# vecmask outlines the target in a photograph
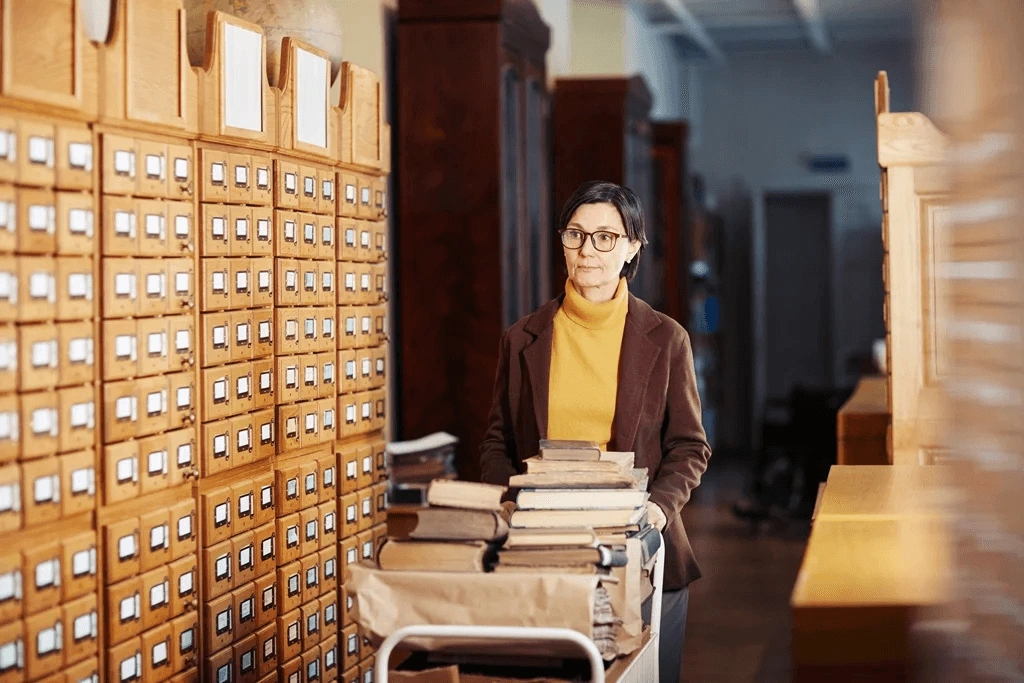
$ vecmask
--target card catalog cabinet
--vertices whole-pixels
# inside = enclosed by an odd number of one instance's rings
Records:
[[[297,40],[283,56],[285,79],[272,91],[259,60],[228,66],[236,39],[260,37],[259,27],[219,12],[210,21],[222,39],[206,47],[201,76],[187,61],[178,33],[159,28],[182,25],[184,8],[177,4],[123,0],[114,10],[108,43],[87,40],[76,3],[42,3],[34,13],[13,12],[4,33],[35,41],[76,77],[67,81],[47,72],[16,49],[4,57],[5,82],[0,88],[0,542],[0,653],[16,654],[0,680],[83,681],[332,681],[367,660],[368,648],[346,653],[343,572],[345,564],[374,557],[381,517],[375,446],[385,428],[389,130],[381,110],[381,84],[370,71],[345,63],[343,100],[332,103],[323,82],[323,135],[304,129],[298,110],[320,100],[296,93],[301,70],[328,56]],[[234,109],[238,75],[255,79],[251,112]],[[348,477],[349,452],[357,459],[354,477]],[[353,519],[340,504],[351,496]],[[342,418],[351,405],[355,424]]]
[[[103,583],[99,588],[106,643],[100,653],[109,681],[165,681],[197,669],[201,572],[199,557],[200,509],[190,490],[201,470],[201,386],[198,307],[202,280],[197,253],[201,217],[196,204],[196,157],[192,140],[181,129],[168,136],[106,129],[98,135],[101,160],[97,256],[100,260],[98,340],[101,388],[99,402],[99,464],[103,502],[101,536]]]
[[[204,476],[212,476],[267,459],[276,452],[274,413],[276,385],[273,369],[275,329],[274,302],[278,284],[275,276],[274,251],[275,241],[273,199],[275,169],[271,156],[213,144],[198,148],[201,222],[199,244],[201,289],[198,337],[203,432],[201,470]],[[255,569],[255,553],[248,548],[245,567],[239,567],[234,556],[229,583],[222,570],[216,583],[217,587],[237,583],[240,570],[243,584]],[[251,492],[241,498],[248,512],[236,519],[251,528],[255,508]],[[220,570],[226,569],[229,553],[221,552]]]

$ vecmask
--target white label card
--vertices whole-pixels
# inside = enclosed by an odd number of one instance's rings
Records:
[[[224,94],[222,101],[224,121],[226,126],[254,131],[263,131],[263,94],[262,82],[264,74],[263,66],[263,34],[226,22],[223,26],[223,70],[222,75]]]
[[[192,533],[192,520],[191,515],[187,515],[180,518],[177,523],[177,531],[178,539],[181,540],[190,537]]]
[[[165,584],[161,583],[154,586],[150,589],[150,608],[156,608],[166,603],[167,599],[167,593]]]
[[[177,215],[174,220],[175,226],[175,236],[179,238],[187,238],[190,234],[191,230],[190,225],[190,217],[186,215]]]
[[[94,213],[90,210],[79,208],[69,209],[69,230],[72,234],[79,235],[84,235],[90,238],[93,236]],[[115,216],[115,232],[116,228],[117,216],[123,215],[119,212]]]
[[[300,142],[322,148],[327,148],[327,127],[329,63],[326,59],[302,49],[297,49],[295,53],[297,57],[295,66],[296,70],[295,78],[296,136]]]
[[[92,171],[93,149],[92,144],[80,142],[70,142],[68,145],[68,154],[69,166],[77,170]]]
[[[117,482],[122,483],[136,480],[136,460],[133,456],[116,461],[116,470]]]
[[[114,150],[114,166],[116,174],[125,175],[133,175],[134,167],[134,152],[125,150]]]
[[[118,542],[118,556],[120,560],[124,560],[133,557],[136,553],[135,535],[128,535],[120,538]]]
[[[152,178],[163,178],[164,172],[164,161],[162,156],[157,155],[147,154],[145,158],[146,175]]]
[[[148,296],[163,296],[165,289],[165,273],[151,273],[146,275],[146,291]]]

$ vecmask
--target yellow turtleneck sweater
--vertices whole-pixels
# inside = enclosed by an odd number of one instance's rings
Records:
[[[592,304],[579,294],[569,279],[566,284],[564,301],[555,316],[549,382],[547,439],[593,440],[605,448],[611,439],[616,402],[619,360],[628,302],[626,279],[621,279],[612,301]]]

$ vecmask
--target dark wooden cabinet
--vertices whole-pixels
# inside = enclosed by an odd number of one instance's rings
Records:
[[[662,311],[688,329],[690,305],[689,298],[689,211],[686,157],[688,126],[685,122],[659,122],[652,125],[653,190],[654,194],[653,206],[647,207],[647,216],[662,240],[663,286]]]
[[[550,32],[530,0],[399,0],[397,36],[398,124],[395,130],[399,211],[395,237],[397,258],[396,293],[400,438],[414,438],[441,429],[460,437],[460,474],[471,479],[478,477],[478,447],[486,428],[500,337],[504,329],[548,299],[550,288],[550,104],[544,65]]]
[[[577,78],[556,80],[554,91],[553,124],[554,170],[554,213],[556,217],[566,201],[581,183],[591,180],[604,180],[627,186],[637,193],[645,211],[649,244],[641,258],[641,266],[630,288],[633,293],[660,309],[661,299],[664,244],[652,215],[654,199],[652,168],[652,134],[649,116],[652,103],[651,94],[642,76],[616,78]],[[552,258],[552,292],[557,293],[564,288],[565,271],[561,248],[555,235],[551,241],[557,257]]]

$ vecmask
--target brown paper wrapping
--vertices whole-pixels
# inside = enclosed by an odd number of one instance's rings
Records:
[[[457,666],[449,666],[447,667],[437,668],[416,672],[389,671],[389,680],[397,683],[461,683],[460,673]]]
[[[642,552],[639,540],[631,538],[626,540],[626,546],[628,562],[627,566],[613,568],[612,575],[618,578],[618,582],[605,582],[604,586],[609,593],[614,614],[622,620],[616,642],[620,655],[629,655],[642,645],[643,623],[641,613],[642,597],[641,588]]]
[[[402,627],[421,624],[440,625],[474,625],[567,628],[592,638],[594,594],[599,577],[591,575],[535,574],[456,573],[380,570],[368,565],[360,564],[349,567],[345,581],[346,590],[356,595],[358,622],[379,641]],[[566,657],[584,657],[579,647],[571,643],[533,642],[462,641],[436,638],[416,638],[402,642],[411,648],[433,651]]]
[[[565,683],[564,679],[540,678],[527,679],[486,676],[460,673],[457,666],[441,667],[419,672],[405,672],[393,671],[389,673],[389,679],[398,683]]]

